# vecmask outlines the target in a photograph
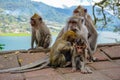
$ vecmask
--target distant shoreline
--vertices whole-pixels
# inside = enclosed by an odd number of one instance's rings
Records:
[[[31,36],[31,33],[0,33],[0,36]],[[59,34],[56,32],[51,32],[53,36],[54,35],[55,35]]]
[[[0,33],[0,36],[31,36],[31,34],[29,33]]]

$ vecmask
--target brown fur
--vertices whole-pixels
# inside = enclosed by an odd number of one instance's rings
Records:
[[[42,17],[35,13],[31,18],[31,22],[30,23],[32,27],[32,37],[31,44],[31,48],[34,48],[34,41],[36,44],[36,48],[40,47],[47,48],[48,48],[51,42],[51,35],[49,29],[45,24],[42,19]]]
[[[83,41],[85,40],[81,38],[83,37],[79,37],[79,39],[74,45],[72,57],[72,71],[77,71],[75,70],[80,69],[82,73],[91,73],[92,71],[87,67],[86,66],[87,52],[87,46],[85,41]]]
[[[71,55],[72,48],[73,42],[74,44],[76,37],[77,39],[77,34],[72,31],[67,31],[67,32],[63,34],[63,36],[56,40],[56,41],[53,45],[51,49],[50,56],[50,62],[52,66],[62,66],[62,67],[65,65],[65,62],[66,60],[65,61],[66,57],[64,56],[64,52],[71,52],[67,54],[69,55],[70,53]],[[60,57],[59,56],[61,56],[61,60]],[[60,64],[63,63],[64,63],[64,64]]]
[[[50,55],[48,55],[45,57],[34,62],[35,63],[25,65],[20,67],[13,68],[2,70],[0,70],[0,73],[7,72],[22,72],[34,70],[40,69],[44,68],[50,64],[50,65],[54,67],[61,66],[59,67],[64,67],[64,66],[66,63],[66,56],[64,56],[64,52],[65,54],[68,50],[69,51],[71,52],[66,55],[70,56],[68,55],[71,54],[72,49],[72,45],[77,37],[78,37],[76,33],[72,31],[67,31],[67,32],[63,34],[63,36],[56,41],[52,47],[50,53]],[[36,68],[34,67],[39,66],[41,67]]]
[[[93,53],[95,53],[97,45],[97,39],[98,35],[94,25],[93,22],[93,21],[90,16],[87,12],[88,11],[81,6],[78,6],[73,12],[73,16],[68,20],[67,24],[60,32],[57,38],[57,39],[63,35],[63,33],[67,31],[68,30],[73,30],[74,31],[79,35],[83,35],[81,36],[84,37],[85,41],[86,40],[89,52],[90,60],[93,60]],[[81,28],[81,24],[83,24],[85,26],[87,30],[86,31],[82,31]],[[80,17],[84,18],[84,23],[79,22],[83,20],[79,19],[80,18],[82,18]],[[76,26],[75,23],[71,23],[73,24],[69,23],[72,21],[76,21]],[[83,32],[85,32],[81,34],[81,31]],[[72,28],[71,26],[72,24]]]
[[[87,28],[89,33],[88,40],[90,47],[93,53],[95,52],[97,45],[97,39],[98,35],[96,30],[95,27],[95,26],[91,17],[87,12],[87,9],[86,9],[79,5],[73,12],[73,15],[80,16],[81,18],[81,16],[85,18],[85,24]],[[80,15],[75,15],[78,14]]]

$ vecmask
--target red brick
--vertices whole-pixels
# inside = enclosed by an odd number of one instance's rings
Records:
[[[113,80],[119,80],[120,78],[120,68],[114,68],[110,69],[100,70],[101,73],[107,76]]]
[[[14,74],[6,73],[2,73],[4,74],[0,74],[0,80],[24,80],[26,78],[22,75],[24,74]]]
[[[47,56],[43,53],[23,53],[18,55],[21,65],[24,65],[32,63],[41,58]]]
[[[120,46],[115,46],[111,47],[102,49],[104,51],[112,58],[120,58]]]
[[[72,67],[68,67],[70,68],[58,68],[55,70],[59,73],[64,74],[71,73],[72,71]]]
[[[9,68],[18,67],[19,65],[17,60],[17,56],[14,54],[7,54],[5,55],[1,55],[0,58],[0,69],[5,69]]]
[[[64,76],[65,80],[113,80],[108,77],[96,71],[92,71],[94,72],[91,74],[83,74],[79,72],[77,72],[66,74]]]
[[[91,64],[89,64],[90,66],[97,70],[103,69],[114,68],[120,68],[120,65],[117,64],[113,62],[107,61],[103,61],[105,62],[95,62]]]
[[[114,60],[116,63],[120,65],[120,59],[118,60]]]
[[[64,78],[60,75],[53,69],[52,68],[49,68],[45,69],[34,71],[24,73],[27,80],[64,80]]]

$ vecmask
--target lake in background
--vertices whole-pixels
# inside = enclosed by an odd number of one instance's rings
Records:
[[[20,37],[6,36],[0,36],[0,42],[1,44],[5,44],[5,45],[3,50],[5,51],[6,50],[16,50],[25,49],[29,49],[31,46],[31,36],[24,36]],[[98,44],[103,43],[116,43],[116,40],[120,42],[120,33],[116,33],[107,31],[101,31],[103,32],[98,32],[98,36],[99,34],[97,43],[100,43]],[[54,41],[55,41],[56,37],[57,36],[53,36],[52,39],[52,45]]]

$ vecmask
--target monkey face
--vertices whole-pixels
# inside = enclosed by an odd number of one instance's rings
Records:
[[[31,18],[30,23],[32,27],[35,26],[33,27],[37,26],[37,24],[42,22],[42,18],[40,17],[38,18]]]
[[[31,18],[30,21],[31,26],[34,27],[38,27],[36,26],[40,23],[42,23],[42,17],[35,13]]]
[[[73,11],[73,15],[78,16],[85,16],[87,12],[87,9],[86,9],[81,6],[79,6]]]
[[[31,18],[30,22],[31,26],[35,26],[36,23],[34,19]]]
[[[77,40],[79,41],[76,41],[75,45],[74,45],[76,49],[78,54],[82,54],[84,51],[86,47],[86,46],[85,42],[81,39]]]
[[[77,32],[75,31],[79,28],[78,21],[77,19],[71,19],[71,21],[70,19],[68,23],[69,29],[67,30],[71,30],[75,32]]]
[[[70,18],[70,20],[68,22],[68,30],[71,30],[75,32],[80,31],[82,26],[86,23],[84,23],[84,18],[79,16],[79,17],[72,16],[74,17]]]

